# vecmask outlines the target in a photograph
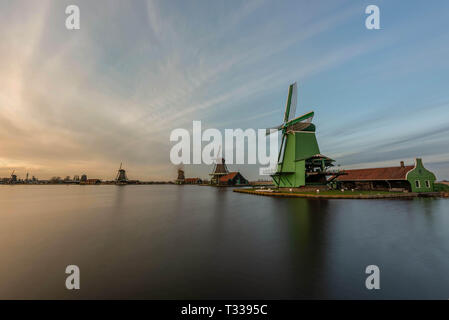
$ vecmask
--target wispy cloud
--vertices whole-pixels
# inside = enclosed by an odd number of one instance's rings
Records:
[[[172,173],[169,159],[169,131],[176,127],[190,128],[192,120],[205,120],[207,126],[254,127],[276,125],[284,104],[286,87],[292,81],[314,83],[315,93],[328,92],[319,82],[342,75],[340,68],[347,70],[341,83],[351,79],[351,64],[366,57],[367,62],[358,65],[360,71],[373,72],[374,65],[381,76],[387,77],[393,66],[401,61],[426,59],[426,52],[406,54],[399,59],[394,55],[385,61],[372,55],[393,50],[396,39],[406,29],[404,23],[387,34],[364,34],[362,5],[350,1],[315,3],[294,1],[281,4],[269,1],[198,2],[193,3],[165,1],[130,1],[78,1],[81,10],[82,26],[80,31],[68,31],[64,27],[66,1],[49,1],[34,3],[27,1],[7,2],[0,4],[0,175],[5,177],[12,167],[21,168],[22,176],[27,169],[42,177],[86,173],[111,179],[119,162],[123,161],[138,174],[137,178],[169,178]],[[361,156],[367,143],[353,142],[366,134],[366,142],[378,125],[392,126],[373,111],[366,114],[374,115],[366,125],[355,124],[350,128],[343,118],[339,126],[324,124],[322,146],[332,154],[341,155],[340,161],[352,163],[368,160]],[[437,155],[436,147],[445,144],[427,131],[418,137],[408,132],[390,145],[377,141],[379,154],[387,158],[396,157],[392,152],[414,152],[413,147],[406,151],[406,145],[427,134],[429,140],[435,139],[434,148],[427,153]],[[327,97],[320,93],[323,105],[330,105],[343,96]],[[348,107],[346,113],[365,119],[355,108]],[[322,107],[319,119],[326,119],[326,112],[336,115]],[[428,62],[420,68],[425,72],[434,67]],[[201,168],[197,174],[205,174],[208,168]],[[357,101],[361,104],[367,100],[362,97]],[[432,41],[434,50],[440,48]],[[434,119],[428,114],[426,122]],[[402,73],[407,62],[402,62]],[[248,175],[255,177],[250,168]]]

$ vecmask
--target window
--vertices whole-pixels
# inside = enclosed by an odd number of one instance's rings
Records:
[[[426,180],[425,183],[426,187],[428,188],[432,187],[430,185],[430,181],[428,180]]]
[[[420,188],[421,186],[420,185],[420,181],[419,180],[415,180],[415,184],[416,188]]]

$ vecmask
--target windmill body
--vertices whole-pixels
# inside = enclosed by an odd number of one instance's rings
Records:
[[[229,171],[225,163],[225,162],[224,158],[220,157],[218,158],[217,158],[215,163],[213,172],[210,174],[211,178],[211,184],[214,185],[219,185],[220,179],[220,177],[225,176],[229,174]]]
[[[211,177],[210,183],[213,185],[219,185],[220,183],[220,178],[229,174],[229,171],[225,163],[225,159],[221,156],[221,144],[218,150],[217,157],[215,160],[214,168],[212,172],[212,173],[209,174]]]
[[[327,183],[326,176],[331,174],[325,170],[332,165],[333,160],[321,154],[315,134],[316,128],[312,121],[315,112],[309,112],[299,117],[295,117],[297,101],[297,84],[295,83],[289,86],[289,89],[284,117],[282,125],[276,127],[282,134],[281,145],[278,158],[278,164],[275,173],[271,175],[275,185],[281,188],[296,188],[308,185],[322,185]]]
[[[185,184],[185,175],[184,170],[182,166],[178,167],[178,174],[177,178],[175,182],[177,184]]]
[[[15,170],[13,170],[10,177],[9,182],[10,184],[14,184],[18,182],[17,179],[17,175],[15,175]]]
[[[118,185],[124,185],[128,183],[128,179],[126,173],[126,171],[122,168],[122,164],[121,162],[116,178],[115,183]]]

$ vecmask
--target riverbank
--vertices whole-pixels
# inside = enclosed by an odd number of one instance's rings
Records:
[[[265,196],[279,197],[296,198],[310,198],[345,199],[369,199],[402,198],[429,197],[449,197],[449,193],[438,192],[420,193],[412,193],[377,191],[345,191],[333,190],[323,191],[319,193],[315,192],[288,192],[284,191],[280,192],[275,190],[259,189],[233,189],[234,192]]]

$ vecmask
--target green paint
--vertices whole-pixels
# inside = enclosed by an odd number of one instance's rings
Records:
[[[286,109],[284,117],[284,123],[288,121],[288,117],[290,112],[291,100],[292,97],[293,87],[294,84],[293,84],[289,86],[288,96]]]
[[[448,185],[441,183],[434,183],[434,191],[439,192],[449,192],[449,185]]]
[[[415,160],[415,168],[408,172],[406,177],[409,182],[411,186],[411,192],[433,192],[436,178],[434,174],[428,170],[424,168],[422,161],[423,160],[419,158]]]
[[[294,134],[295,142],[295,160],[303,160],[309,158],[314,155],[319,154],[320,152],[317,140],[314,132],[297,132]]]
[[[278,187],[294,188],[306,185],[305,160],[306,159],[320,153],[316,137],[314,132],[294,132],[286,134],[286,143],[283,161],[278,164],[277,176],[275,176],[273,180]]]
[[[306,159],[308,162],[307,166],[310,166],[310,158],[320,153],[319,148],[315,134],[315,126],[311,123],[303,129],[299,129],[303,126],[297,127],[299,131],[291,131],[292,126],[302,121],[309,120],[314,116],[314,111],[310,112],[289,121],[288,117],[290,112],[293,95],[294,84],[289,86],[287,102],[283,125],[279,129],[283,134],[278,161],[277,172],[272,176],[274,183],[279,187],[296,188],[306,185]],[[321,169],[325,171],[325,165],[321,165]]]

